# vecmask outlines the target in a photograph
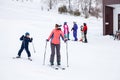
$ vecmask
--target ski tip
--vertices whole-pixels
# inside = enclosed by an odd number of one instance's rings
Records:
[[[12,59],[18,59],[20,58],[12,57]]]
[[[55,70],[58,70],[58,68],[55,68]]]
[[[30,61],[32,61],[32,59],[27,59]]]
[[[65,68],[62,68],[62,70],[65,70]]]
[[[15,57],[12,57],[12,59],[15,59]]]

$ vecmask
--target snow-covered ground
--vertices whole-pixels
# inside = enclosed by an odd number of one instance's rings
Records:
[[[64,15],[61,15],[55,12],[54,12],[41,11],[41,8],[38,3],[24,2],[25,3],[15,1],[11,2],[11,1],[6,2],[5,0],[0,0],[0,47],[1,45],[0,54],[0,79],[3,80],[120,80],[120,41],[116,40],[113,40],[113,37],[109,36],[103,36],[102,33],[102,19],[98,19],[94,18],[85,19],[82,17],[76,17]],[[65,23],[63,21],[67,21],[70,28],[71,30],[73,23],[71,22],[76,21],[80,27],[85,21],[88,25],[88,43],[86,44],[80,42],[76,42],[70,41],[68,43],[69,65],[69,67],[64,70],[55,70],[49,67],[48,68],[50,53],[50,45],[49,41],[47,45],[46,56],[46,64],[47,65],[43,66],[43,59],[45,48],[46,39],[47,39],[51,31],[56,23],[61,24]],[[36,53],[34,53],[33,48],[31,43],[29,47],[32,55],[32,57],[33,61],[31,62],[27,60],[27,56],[25,50],[22,54],[22,58],[24,59],[15,59],[17,60],[12,59],[12,57],[17,56],[18,50],[19,50],[21,45],[21,41],[19,41],[19,38],[26,32],[30,32],[31,37],[33,37],[33,43],[36,50]],[[61,47],[62,65],[66,67],[67,62],[66,59],[66,45],[62,40],[61,42]],[[78,34],[78,38],[80,38],[81,37],[80,33],[80,29],[79,27]],[[70,32],[70,39],[73,39],[72,34],[72,32]]]

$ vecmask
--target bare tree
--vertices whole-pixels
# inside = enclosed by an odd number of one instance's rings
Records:
[[[52,9],[52,0],[48,0],[48,3],[49,9]]]
[[[55,4],[56,6],[58,1],[56,0],[55,0],[47,0],[48,2],[49,9],[52,9]]]
[[[99,4],[101,4],[100,0],[95,0],[96,4],[95,9],[96,15],[95,15],[97,19],[100,15],[98,14],[102,12],[102,5]]]
[[[71,10],[71,0],[69,0],[69,10]]]
[[[92,0],[90,0],[89,3],[89,10],[88,10],[90,14],[91,12],[92,4]]]
[[[85,16],[85,18],[88,18],[89,16],[89,9],[88,11],[89,1],[87,0],[82,0],[81,4],[81,8],[82,12]]]

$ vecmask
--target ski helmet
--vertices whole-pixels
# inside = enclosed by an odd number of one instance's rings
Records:
[[[27,33],[26,31],[25,36],[30,35],[28,31]]]

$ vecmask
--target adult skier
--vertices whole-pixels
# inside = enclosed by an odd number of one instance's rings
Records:
[[[87,40],[87,29],[88,31],[87,24],[85,23],[83,23],[84,27],[83,25],[83,30],[82,31],[84,34],[84,43],[85,43],[89,42]]]
[[[29,47],[29,42],[32,42],[33,38],[30,38],[30,34],[27,32],[26,31],[25,36],[23,34],[20,38],[20,39],[22,42],[21,48],[20,49],[18,53],[18,56],[15,58],[21,58],[21,54],[24,49],[26,50],[28,57],[29,60],[33,60],[29,57],[31,57],[31,53],[30,53],[29,49],[28,45]]]
[[[70,40],[69,37],[69,28],[67,24],[67,22],[64,22],[63,28],[64,30],[64,37],[69,40]]]
[[[77,37],[77,33],[78,25],[75,23],[77,22],[73,22],[73,28],[70,30],[73,31],[74,42],[75,41],[79,40],[78,39]]]
[[[56,48],[57,61],[57,65],[61,65],[60,61],[61,62],[60,48],[60,37],[62,37],[62,38],[66,43],[67,39],[64,38],[64,34],[61,29],[59,25],[57,24],[55,24],[55,29],[53,29],[47,40],[48,42],[51,38],[51,51],[50,62],[51,66],[54,65],[54,61],[55,51]]]

